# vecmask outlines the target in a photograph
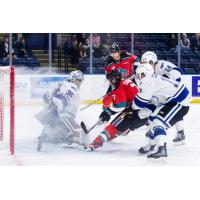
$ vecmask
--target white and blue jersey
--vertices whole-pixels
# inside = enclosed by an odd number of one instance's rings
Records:
[[[79,90],[77,86],[73,83],[67,80],[65,80],[57,87],[52,89],[48,92],[50,93],[52,97],[55,97],[62,101],[64,108],[63,112],[71,113],[74,117],[76,114],[78,109],[79,103]]]
[[[170,79],[180,82],[181,81],[182,69],[170,62],[169,61],[159,60],[154,67],[155,73],[157,75],[163,76]]]
[[[178,103],[184,106],[188,106],[189,104],[189,92],[185,85],[182,83],[166,78],[162,76],[157,75],[153,74],[155,75],[147,75],[143,78],[138,86],[140,90],[133,102],[133,107],[134,109],[138,109],[147,108],[153,111],[154,111],[156,107],[158,107],[170,104]]]

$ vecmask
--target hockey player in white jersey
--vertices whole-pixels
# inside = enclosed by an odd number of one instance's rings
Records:
[[[163,60],[159,60],[158,61],[157,56],[154,52],[150,51],[148,51],[144,53],[141,58],[141,63],[148,63],[152,65],[154,69],[154,73],[157,75],[160,75],[173,80],[180,82],[181,80],[182,73],[182,69],[179,67],[168,61]],[[175,125],[177,133],[176,137],[173,140],[174,144],[178,145],[180,144],[184,144],[185,142],[184,126],[184,122],[183,119],[180,119]]]
[[[149,149],[142,148],[148,152],[153,150],[156,145],[158,148],[156,152],[151,154],[146,157],[150,158],[154,158],[167,157],[166,136],[166,130],[174,125],[188,113],[189,107],[189,92],[185,85],[181,83],[172,80],[159,75],[155,75],[151,65],[146,63],[139,66],[136,71],[136,81],[140,90],[133,102],[133,109],[143,109],[145,108],[151,110],[155,113],[150,117],[150,131],[148,132],[149,144]]]
[[[46,92],[43,96],[43,98],[45,105],[44,109],[35,116],[44,127],[41,136],[39,136],[39,140],[37,150],[40,151],[42,147],[42,143],[46,142],[59,143],[65,143],[70,144],[74,143],[81,144],[83,143],[83,138],[82,130],[79,124],[75,120],[76,115],[79,104],[79,91],[80,87],[84,80],[84,76],[82,72],[78,70],[73,71],[69,74],[69,78],[64,81],[56,87]]]

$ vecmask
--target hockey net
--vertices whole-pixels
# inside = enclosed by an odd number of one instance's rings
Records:
[[[2,151],[6,151],[7,153],[8,149],[13,156],[14,153],[14,109],[15,105],[14,102],[15,82],[15,71],[13,66],[11,67],[7,66],[9,67],[0,67],[0,150]]]

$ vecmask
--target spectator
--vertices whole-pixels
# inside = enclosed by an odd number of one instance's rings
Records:
[[[78,43],[80,50],[80,57],[82,57],[83,58],[89,56],[87,54],[87,50],[89,47],[89,42],[88,38],[87,38],[85,33],[82,33],[78,38]]]
[[[178,41],[177,34],[173,33],[169,35],[169,38],[167,44],[169,50],[175,51],[177,47]]]
[[[68,47],[66,45],[66,48],[68,48],[68,51],[66,51],[67,54],[68,52],[71,57],[71,62],[73,66],[78,64],[80,55],[79,53],[80,49],[79,51],[78,41],[76,35],[77,34],[72,34],[71,41]]]
[[[185,51],[190,50],[190,40],[188,38],[186,33],[183,33],[181,38],[180,45],[182,50],[187,50]]]
[[[29,57],[30,51],[30,50],[26,42],[26,39],[23,37],[21,37],[19,43],[18,42],[19,57],[24,58],[25,58]]]
[[[9,45],[8,41],[9,41],[8,35],[4,35],[3,40],[0,44],[0,59],[4,60],[2,59],[8,59],[9,57]],[[12,52],[12,56],[14,60],[16,57],[17,56],[13,53],[15,52]]]
[[[199,50],[200,50],[200,34],[198,33],[196,33],[192,36],[191,41],[191,49],[195,52]]]
[[[100,35],[97,33],[93,33],[92,37],[93,45],[98,46],[100,45],[101,41]]]
[[[104,48],[105,50],[106,48],[107,54],[109,52],[110,48],[114,42],[113,37],[112,39],[112,34],[110,33],[104,33],[106,34],[102,34],[102,45]]]
[[[65,42],[64,45],[64,55],[68,57],[69,56],[70,56],[71,40],[71,38],[67,37]]]
[[[9,58],[9,47],[8,43],[9,39],[7,35],[4,35],[3,40],[0,45],[0,57],[1,59],[5,58]]]
[[[96,58],[102,58],[103,56],[103,47],[100,42],[101,40],[99,34],[95,33],[93,35],[93,57]]]
[[[13,41],[13,47],[17,48],[18,44],[20,40],[21,37],[22,39],[23,35],[22,33],[13,33],[12,35],[14,43]]]

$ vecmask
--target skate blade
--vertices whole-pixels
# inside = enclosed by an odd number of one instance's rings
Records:
[[[166,164],[167,162],[167,157],[161,157],[156,159],[154,158],[147,158],[147,162],[151,163],[160,164]]]
[[[178,142],[176,142],[173,143],[175,147],[176,146],[186,145],[186,143],[185,140]]]
[[[150,153],[149,152],[145,153],[141,153],[137,152],[137,155],[140,156],[146,156]],[[151,151],[151,153],[152,153],[152,152]]]

